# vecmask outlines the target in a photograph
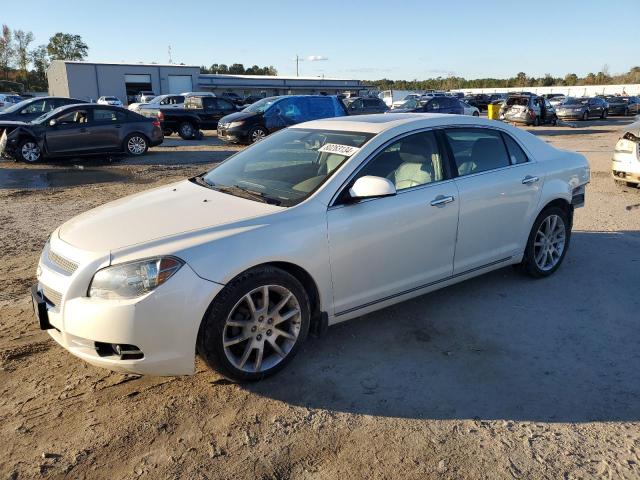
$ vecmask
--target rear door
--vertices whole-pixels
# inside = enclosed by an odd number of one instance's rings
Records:
[[[544,178],[540,164],[530,160],[518,143],[509,135],[490,128],[465,128],[446,128],[445,133],[454,161],[453,167],[457,176],[455,180],[460,197],[460,211],[457,242],[454,263],[454,275],[460,274],[509,260],[523,251],[538,203]]]
[[[91,141],[87,148],[94,150],[114,151],[121,148],[126,127],[124,124],[127,120],[127,116],[125,112],[114,109],[95,108],[91,119],[87,127]]]

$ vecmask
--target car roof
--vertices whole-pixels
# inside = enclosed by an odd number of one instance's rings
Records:
[[[335,117],[307,122],[295,125],[289,128],[303,128],[346,131],[373,133],[377,134],[398,127],[411,124],[416,128],[446,125],[471,125],[496,126],[496,121],[469,116],[433,113],[388,113],[382,114]]]

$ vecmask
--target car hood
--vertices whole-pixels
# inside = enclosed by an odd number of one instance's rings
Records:
[[[7,120],[3,120],[1,116],[0,117],[0,128],[14,128],[27,126],[31,126],[32,124],[28,122],[14,121]]]
[[[227,115],[223,117],[220,121],[220,123],[227,123],[236,121],[240,121],[255,117],[262,114],[259,114],[254,112],[238,111],[240,112],[235,112]]]
[[[94,252],[109,252],[126,247],[204,229],[242,221],[280,211],[285,208],[237,197],[200,186],[188,180],[138,193],[106,204],[86,212],[66,222],[59,228],[58,235],[61,240],[82,250]]]

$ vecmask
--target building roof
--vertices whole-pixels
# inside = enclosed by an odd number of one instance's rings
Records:
[[[137,63],[127,62],[95,62],[83,61],[61,60],[53,60],[53,62],[63,62],[66,64],[73,64],[96,65],[109,65],[128,66],[151,67],[168,67],[191,68],[200,68],[200,66],[194,65],[171,64],[153,63],[145,63],[141,62]]]

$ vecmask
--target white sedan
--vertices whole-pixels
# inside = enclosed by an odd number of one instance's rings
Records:
[[[98,99],[96,103],[98,104],[109,105],[118,106],[122,107],[123,105],[122,101],[116,97],[112,96],[103,96]]]
[[[471,105],[464,101],[460,100],[459,99],[461,106],[462,106],[464,111],[463,114],[466,115],[472,116],[479,117],[480,113],[479,109],[476,107]]]
[[[54,231],[41,256],[32,296],[41,327],[73,354],[93,364],[119,371],[161,375],[192,374],[196,351],[214,370],[235,381],[254,381],[278,371],[296,354],[309,331],[321,333],[326,327],[512,264],[536,279],[550,275],[560,267],[569,246],[574,208],[582,206],[590,172],[583,155],[559,150],[524,131],[502,123],[471,117],[435,114],[390,114],[326,119],[300,124],[276,133],[233,156],[208,173],[117,200],[73,218]]]

